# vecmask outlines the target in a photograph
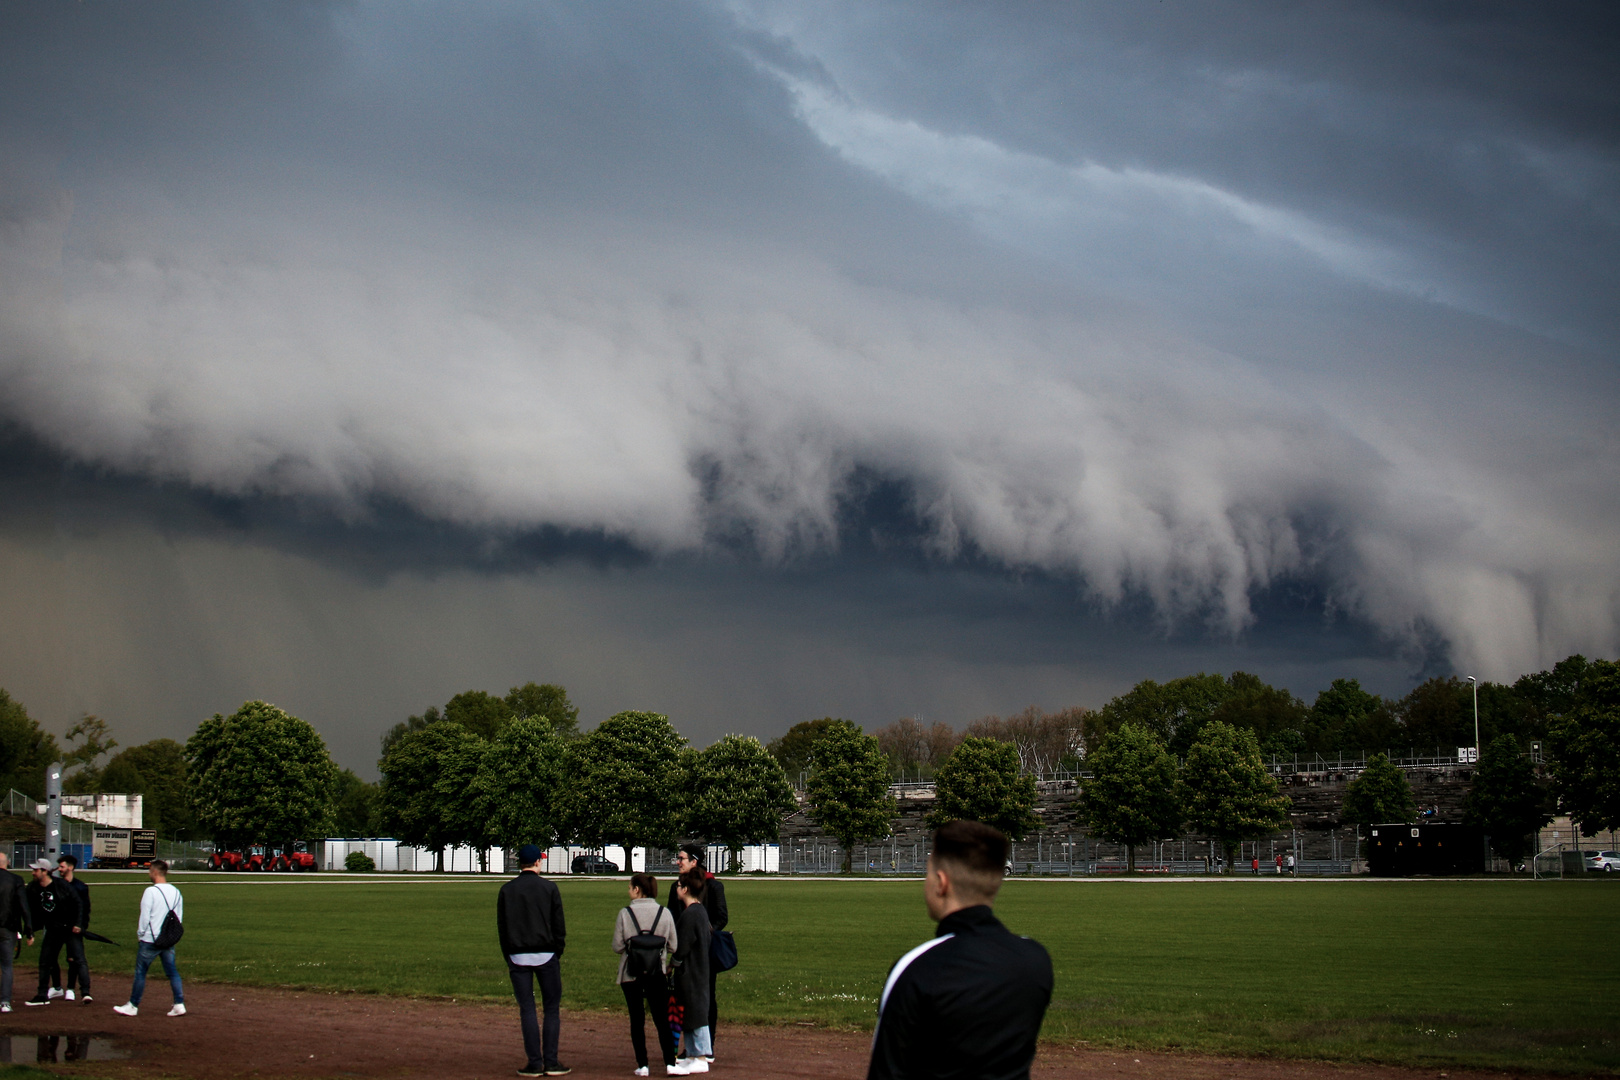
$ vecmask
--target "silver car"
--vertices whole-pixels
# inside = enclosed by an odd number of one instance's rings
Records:
[[[1620,852],[1610,851],[1602,851],[1586,855],[1585,862],[1586,870],[1590,872],[1615,872],[1620,871]]]

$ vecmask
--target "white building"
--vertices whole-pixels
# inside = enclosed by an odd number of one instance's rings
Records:
[[[61,810],[64,817],[82,820],[110,828],[139,829],[143,827],[143,796],[139,794],[104,794],[63,795]],[[44,814],[47,808],[39,803],[39,813]]]

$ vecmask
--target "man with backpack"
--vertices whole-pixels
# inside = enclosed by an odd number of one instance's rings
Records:
[[[518,1076],[560,1076],[572,1071],[558,1062],[561,984],[559,959],[565,948],[565,928],[562,900],[556,885],[538,873],[542,852],[536,844],[524,844],[519,850],[520,873],[501,887],[497,902],[497,926],[500,946],[507,963],[519,1010],[527,1061]],[[535,1006],[535,982],[539,983],[544,1009],[544,1041]]]
[[[154,958],[160,960],[172,988],[173,1004],[167,1015],[173,1018],[186,1015],[182,983],[175,964],[174,947],[183,932],[183,898],[176,887],[167,883],[168,863],[154,859],[148,868],[151,883],[143,893],[137,929],[138,948],[129,1002],[114,1007],[115,1012],[128,1017],[135,1017],[144,992],[147,972]]]
[[[631,1039],[637,1065],[635,1076],[648,1076],[650,1072],[644,1029],[644,1007],[651,1011],[667,1075],[680,1075],[685,1071],[676,1067],[675,1044],[669,1021],[668,959],[678,947],[674,915],[658,904],[658,883],[650,874],[632,874],[629,886],[630,903],[618,913],[611,946],[622,956],[617,979],[626,999],[630,1023]]]

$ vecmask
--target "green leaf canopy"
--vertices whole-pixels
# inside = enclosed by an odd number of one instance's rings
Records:
[[[641,711],[625,711],[611,717],[570,746],[565,808],[567,832],[577,841],[588,844],[612,843],[626,846],[668,847],[675,843],[682,818],[681,797],[684,786],[680,756],[686,741],[663,714]]]
[[[1263,765],[1255,732],[1215,720],[1205,725],[1188,753],[1183,777],[1188,794],[1187,815],[1194,829],[1223,842],[1229,872],[1236,847],[1241,841],[1263,837],[1287,826],[1290,801],[1280,793],[1278,784]]]
[[[565,748],[552,720],[544,715],[523,717],[509,723],[484,751],[473,787],[474,799],[480,807],[487,839],[509,850],[531,842],[547,847],[556,837],[561,816],[562,788],[565,771]]]
[[[309,724],[264,701],[248,701],[229,717],[216,714],[201,724],[185,746],[193,810],[199,826],[219,839],[232,844],[278,843],[300,838],[310,839],[327,834],[333,824],[333,795],[338,773],[320,736]]]
[[[960,743],[936,774],[936,805],[927,822],[935,828],[956,820],[975,821],[995,827],[1014,840],[1022,839],[1039,826],[1035,813],[1036,787],[1034,777],[1021,772],[1017,748],[1009,743],[987,738],[970,737]]]
[[[755,737],[729,734],[691,757],[686,826],[689,835],[726,844],[734,869],[738,852],[745,844],[777,841],[783,818],[798,806],[794,792],[781,765]]]
[[[863,734],[859,727],[846,720],[836,720],[823,728],[815,743],[805,797],[813,821],[841,842],[844,849],[843,872],[851,872],[852,845],[879,839],[889,834],[897,807],[889,792],[890,766],[875,738]]]
[[[1185,817],[1177,764],[1162,742],[1148,729],[1129,722],[1107,736],[1085,760],[1094,777],[1083,784],[1079,814],[1096,836],[1127,847],[1127,871],[1135,870],[1135,846],[1177,836]]]

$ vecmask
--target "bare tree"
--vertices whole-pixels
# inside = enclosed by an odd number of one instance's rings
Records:
[[[894,775],[931,775],[948,757],[962,738],[947,724],[938,721],[927,727],[914,717],[903,717],[873,733],[882,751],[888,758]]]
[[[1049,714],[1035,705],[1014,716],[1005,718],[992,715],[975,721],[966,728],[966,736],[989,738],[1012,744],[1017,750],[1022,771],[1042,779],[1051,777],[1065,758],[1082,758],[1085,752],[1089,709],[1073,707]]]

